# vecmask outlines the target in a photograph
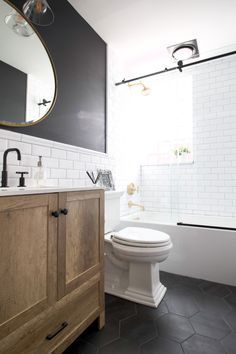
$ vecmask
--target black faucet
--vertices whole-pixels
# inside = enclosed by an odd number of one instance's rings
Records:
[[[19,149],[15,148],[10,148],[5,151],[3,155],[3,167],[1,183],[1,187],[8,187],[8,180],[7,163],[7,156],[9,152],[11,152],[15,151],[17,154],[17,159],[20,160],[21,160],[21,154]]]

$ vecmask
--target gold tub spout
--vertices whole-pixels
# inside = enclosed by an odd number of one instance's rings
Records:
[[[145,209],[145,207],[143,205],[135,203],[134,202],[130,200],[129,202],[128,200],[128,207],[130,208],[134,206],[139,207],[143,212]]]

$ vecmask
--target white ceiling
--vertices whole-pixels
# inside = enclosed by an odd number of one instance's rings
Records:
[[[68,0],[74,7],[95,30],[115,51],[121,55],[126,64],[126,68],[134,68],[130,72],[142,67],[147,69],[156,68],[161,65],[168,65],[173,64],[169,58],[166,47],[175,44],[188,40],[196,38],[197,39],[201,57],[205,56],[210,52],[219,49],[222,53],[228,48],[221,48],[236,44],[236,22],[235,18],[236,10],[236,0],[118,0]]]

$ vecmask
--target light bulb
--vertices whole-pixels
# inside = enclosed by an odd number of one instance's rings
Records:
[[[47,26],[53,23],[54,21],[54,15],[47,1],[45,0],[27,0],[23,6],[23,12],[28,19],[33,23],[39,26]]]

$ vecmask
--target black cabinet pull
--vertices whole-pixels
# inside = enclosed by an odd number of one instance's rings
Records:
[[[68,209],[64,208],[66,209],[61,209],[61,213],[65,215],[69,214],[68,213]]]
[[[63,322],[59,327],[55,329],[55,331],[47,335],[46,339],[49,340],[51,340],[65,328],[69,325],[68,324],[67,322]]]
[[[54,211],[50,214],[53,216],[57,218],[58,218],[60,214],[59,213],[58,211]]]

